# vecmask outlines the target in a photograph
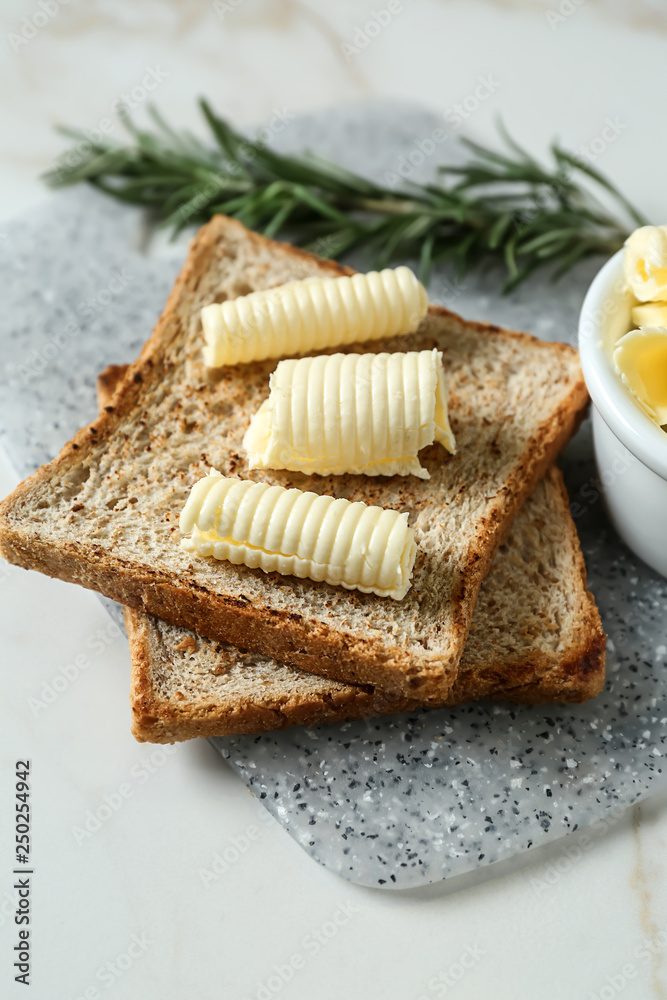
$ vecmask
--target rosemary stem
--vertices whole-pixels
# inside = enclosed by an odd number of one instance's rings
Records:
[[[585,255],[616,252],[633,227],[647,222],[607,177],[555,144],[551,148],[552,163],[544,167],[520,148],[501,125],[502,152],[463,140],[470,157],[461,164],[441,168],[438,182],[421,185],[406,180],[406,191],[386,188],[316,155],[282,155],[238,133],[203,100],[199,103],[215,144],[208,146],[190,133],[174,131],[154,108],[149,109],[154,129],[139,129],[125,113],[121,120],[130,137],[127,145],[101,140],[91,145],[85,132],[74,129],[60,130],[75,144],[44,177],[52,188],[86,182],[120,201],[146,207],[175,232],[222,212],[240,219],[245,225],[275,235],[287,232],[294,241],[330,256],[342,256],[354,249],[367,248],[378,267],[396,258],[417,258],[425,278],[436,260],[452,260],[459,275],[494,261],[507,269],[510,287],[514,287],[540,267],[553,265],[560,276]],[[619,217],[605,207],[611,200]]]
[[[401,215],[410,214],[418,211],[423,210],[424,206],[412,201],[400,201],[393,199],[378,199],[360,198],[350,200],[349,207],[353,209],[388,215]]]

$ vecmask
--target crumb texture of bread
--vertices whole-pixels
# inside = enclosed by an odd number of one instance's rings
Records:
[[[456,681],[441,707],[481,698],[533,704],[580,702],[601,692],[605,674],[605,639],[595,601],[587,590],[584,565],[562,478],[557,469],[550,470],[515,518],[510,535],[497,554],[488,577],[482,585]],[[295,725],[312,725],[412,710],[423,707],[417,700],[390,695],[370,686],[354,686],[310,674],[260,655],[241,652],[231,645],[210,640],[136,610],[125,609],[132,660],[132,732],[140,742],[173,742],[197,737],[259,732]]]
[[[312,275],[353,273],[346,268],[252,234],[237,222],[218,216],[200,230],[153,334],[101,417],[79,432],[55,460],[27,480],[0,505],[0,551],[9,561],[87,586],[166,621],[335,679],[374,686],[420,700],[445,697],[455,681],[479,588],[518,508],[577,426],[588,400],[576,351],[564,345],[543,343],[529,336],[466,321],[435,306],[414,335],[349,347],[355,351],[441,350],[450,387],[449,412],[458,450],[453,456],[436,444],[419,456],[432,478],[396,477],[383,481],[362,476],[310,477],[295,472],[248,471],[241,443],[251,418],[267,396],[275,360],[209,372],[203,364],[200,310],[203,305]],[[192,486],[212,466],[224,474],[324,493],[408,512],[418,546],[411,590],[401,602],[193,556],[179,546],[178,518]]]
[[[561,474],[553,467],[514,519],[511,534],[497,554],[489,575],[482,585],[456,683],[447,698],[448,707],[480,696],[529,704],[581,702],[600,693],[605,678],[605,637],[592,595],[586,591],[585,569]],[[260,656],[252,656],[224,643],[213,643],[181,628],[167,625],[144,612],[125,609],[133,666],[132,697],[133,732],[139,741],[166,742],[324,722],[334,722],[409,709],[417,703],[393,699],[369,687],[350,686],[311,675]],[[107,367],[98,377],[98,405],[104,409],[128,365]]]

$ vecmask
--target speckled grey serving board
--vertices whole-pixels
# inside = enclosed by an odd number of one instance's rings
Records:
[[[662,757],[667,751],[667,583],[633,558],[608,527],[596,487],[589,427],[585,425],[562,459],[593,589],[609,636],[609,680],[603,696],[576,708],[533,708],[486,704],[265,735],[212,740],[221,754],[310,856],[347,879],[371,886],[410,887],[451,877],[547,842],[627,806],[667,783]],[[40,210],[0,228],[0,271],[4,298],[1,317],[0,438],[19,473],[26,474],[57,452],[66,438],[95,415],[95,375],[105,364],[133,360],[157,317],[186,251],[147,240],[140,213],[117,206],[85,188],[57,195]],[[378,176],[395,169],[439,122],[415,108],[376,105],[311,116],[293,122],[279,138],[282,148],[318,147],[354,168]],[[573,341],[582,295],[599,262],[589,262],[555,289],[539,278],[510,298],[500,299],[496,277],[474,278],[460,285],[442,272],[433,278],[431,296],[468,316],[526,329],[542,337]],[[453,139],[440,148],[441,155],[457,155]],[[426,162],[413,178],[427,176],[435,164]]]

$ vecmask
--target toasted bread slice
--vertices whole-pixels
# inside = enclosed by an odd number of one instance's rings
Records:
[[[445,698],[454,681],[479,588],[517,510],[580,421],[588,399],[575,350],[462,319],[435,306],[415,334],[352,348],[358,351],[441,349],[450,382],[450,416],[459,451],[452,457],[436,445],[421,454],[432,478],[394,477],[381,481],[362,476],[311,477],[291,472],[247,472],[241,441],[252,416],[268,393],[268,378],[275,360],[208,372],[203,365],[199,311],[202,305],[311,275],[350,273],[348,269],[251,233],[236,221],[216,216],[197,236],[154,332],[104,413],[66,445],[59,456],[28,479],[0,505],[0,552],[11,562],[84,585],[169,622],[335,679],[372,685],[421,700]],[[212,465],[222,472],[409,511],[419,549],[410,591],[401,602],[194,556],[179,547],[178,517],[192,486]]]
[[[507,542],[502,545],[481,588],[457,678],[444,704],[450,706],[479,697],[526,703],[580,702],[601,692],[605,675],[605,639],[595,601],[587,590],[584,564],[561,473],[553,466],[515,517]],[[410,710],[420,706],[414,700],[390,696],[376,689],[329,680],[198,636],[186,629],[167,624],[140,610],[124,609],[132,662],[131,705],[133,734],[138,741],[164,743],[199,737],[260,732],[299,724],[312,725]],[[98,376],[98,399],[100,408],[107,404],[128,366],[110,366]]]
[[[595,602],[587,590],[584,565],[561,473],[552,467],[517,514],[508,539],[500,549],[481,588],[456,681],[442,705],[450,706],[473,699],[490,698],[529,703],[582,701],[599,693],[605,680],[605,640]],[[424,706],[412,699],[391,695],[369,686],[350,685],[313,675],[258,654],[244,653],[230,645],[203,638],[186,629],[166,623],[140,610],[124,609],[132,662],[131,705],[133,735],[140,741],[167,743],[196,737],[258,732],[296,725],[312,725],[411,710]]]

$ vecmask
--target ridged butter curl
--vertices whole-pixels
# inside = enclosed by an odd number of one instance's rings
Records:
[[[212,469],[208,475],[195,484],[180,518],[180,531],[191,536],[181,540],[182,547],[188,551],[252,568],[310,579],[401,600],[409,589],[416,553],[414,530],[408,526],[408,514],[344,499],[227,477]]]
[[[332,347],[405,334],[415,330],[426,314],[429,302],[426,290],[409,268],[402,266],[398,268],[334,278],[309,278],[206,306],[200,311],[205,340],[204,359],[206,366],[213,368],[278,357],[309,353]]]
[[[287,469],[312,474],[414,475],[427,480],[430,473],[419,463],[418,452],[436,440],[452,453],[456,444],[448,421],[446,380],[441,351],[435,350],[373,354],[336,354],[281,361],[270,379],[270,394],[254,416],[243,440],[250,468]]]

